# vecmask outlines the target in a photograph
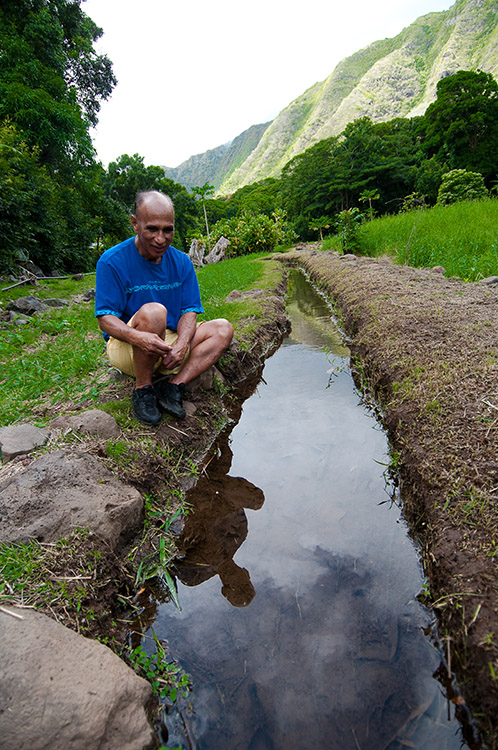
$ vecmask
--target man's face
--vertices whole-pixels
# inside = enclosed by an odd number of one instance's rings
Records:
[[[160,196],[153,196],[141,205],[137,216],[133,215],[131,221],[136,234],[135,243],[138,250],[143,257],[153,263],[159,263],[173,240],[174,232],[174,209]]]

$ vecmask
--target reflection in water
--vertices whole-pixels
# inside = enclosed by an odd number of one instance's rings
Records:
[[[381,463],[386,462],[387,446],[384,434],[359,400],[349,373],[343,366],[330,381],[330,351],[346,365],[345,353],[330,322],[330,311],[317,296],[314,315],[307,295],[303,311],[297,298],[289,301],[294,333],[265,365],[265,382],[245,404],[242,418],[230,436],[230,446],[220,445],[220,465],[231,473],[224,478],[212,461],[207,470],[213,484],[203,479],[189,498],[195,506],[184,533],[185,556],[178,567],[180,612],[171,605],[161,605],[154,630],[169,646],[193,680],[193,711],[168,715],[169,745],[222,750],[292,750],[305,747],[334,750],[401,750],[408,747],[456,750],[462,746],[459,725],[432,676],[442,660],[422,632],[433,624],[432,616],[415,599],[423,584],[419,560],[396,507],[387,504]]]
[[[188,516],[178,546],[185,553],[175,565],[174,571],[181,582],[188,586],[195,586],[218,574],[222,584],[222,593],[231,604],[238,607],[247,606],[253,599],[255,592],[247,570],[238,566],[233,559],[234,554],[246,538],[248,529],[247,518],[243,508],[258,510],[264,503],[263,491],[243,478],[226,476],[231,466],[232,454],[227,437],[218,441],[219,456],[216,461],[208,467],[188,497],[194,508],[194,512]]]

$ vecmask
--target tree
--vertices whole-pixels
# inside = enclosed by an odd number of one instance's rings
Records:
[[[191,188],[193,195],[200,198],[202,203],[206,229],[208,250],[212,249],[211,248],[209,229],[206,209],[205,200],[208,194],[212,194],[214,191],[214,187],[207,182],[202,186],[196,186]]]
[[[93,157],[93,150],[88,132],[89,126],[96,124],[101,101],[109,96],[116,82],[109,59],[104,55],[98,55],[92,47],[103,32],[80,8],[80,0],[3,0],[0,16],[0,121],[8,117],[25,136],[29,146],[38,146],[40,162],[58,168],[65,161],[90,161]]]
[[[312,219],[309,223],[309,228],[314,231],[319,231],[320,236],[320,240],[323,241],[323,229],[328,229],[331,225],[331,220],[326,216],[322,216],[316,219]]]
[[[369,217],[372,221],[374,213],[374,210],[372,206],[372,201],[381,199],[378,190],[374,189],[366,189],[360,194],[359,199],[362,202],[368,202],[369,206]]]
[[[91,247],[99,231],[96,207],[101,191],[98,178],[99,171],[89,132],[90,126],[96,123],[101,101],[109,96],[115,82],[109,58],[95,52],[93,45],[103,32],[80,10],[80,0],[3,0],[0,9],[0,126],[3,144],[10,147],[0,149],[0,171],[6,175],[2,189],[2,244],[5,249],[3,264],[11,264],[17,258],[30,258],[45,270],[87,270],[93,263]]]
[[[427,109],[422,121],[422,132],[424,136],[424,149],[429,156],[436,155],[440,162],[446,162],[450,169],[465,169],[481,173],[487,182],[497,175],[498,131],[498,84],[491,75],[483,72],[460,71],[439,81],[437,88],[437,99]]]
[[[443,175],[441,185],[439,189],[437,203],[441,205],[445,205],[467,200],[477,200],[486,198],[488,194],[482,175],[478,173],[467,171],[463,169],[457,169],[449,172]]]

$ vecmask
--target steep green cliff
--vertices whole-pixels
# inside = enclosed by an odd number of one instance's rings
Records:
[[[422,114],[435,97],[437,84],[440,79],[460,70],[483,70],[498,78],[498,0],[458,0],[448,11],[428,14],[418,19],[394,38],[378,41],[340,62],[326,80],[313,86],[285,108],[267,128],[257,144],[242,164],[225,175],[218,190],[218,194],[228,194],[243,186],[271,176],[278,176],[284,164],[294,156],[320,140],[341,133],[350,121],[368,115],[374,122],[390,120],[395,117],[409,117]]]
[[[270,123],[266,123],[252,126],[229,143],[210,150],[204,153],[193,156],[175,168],[165,167],[166,176],[187,187],[201,186],[208,182],[218,189],[224,179],[228,179],[237,168],[241,166],[249,155],[256,147]]]

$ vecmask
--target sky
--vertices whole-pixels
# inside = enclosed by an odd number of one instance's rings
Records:
[[[191,156],[227,143],[252,125],[269,121],[313,84],[326,78],[341,60],[377,40],[394,36],[423,14],[449,9],[455,0],[308,0],[251,0],[250,4],[229,0],[83,0],[81,8],[104,32],[95,48],[110,58],[118,82],[110,98],[101,105],[98,127],[91,133],[98,157],[105,166],[121,155],[139,153],[147,164],[175,167]]]

